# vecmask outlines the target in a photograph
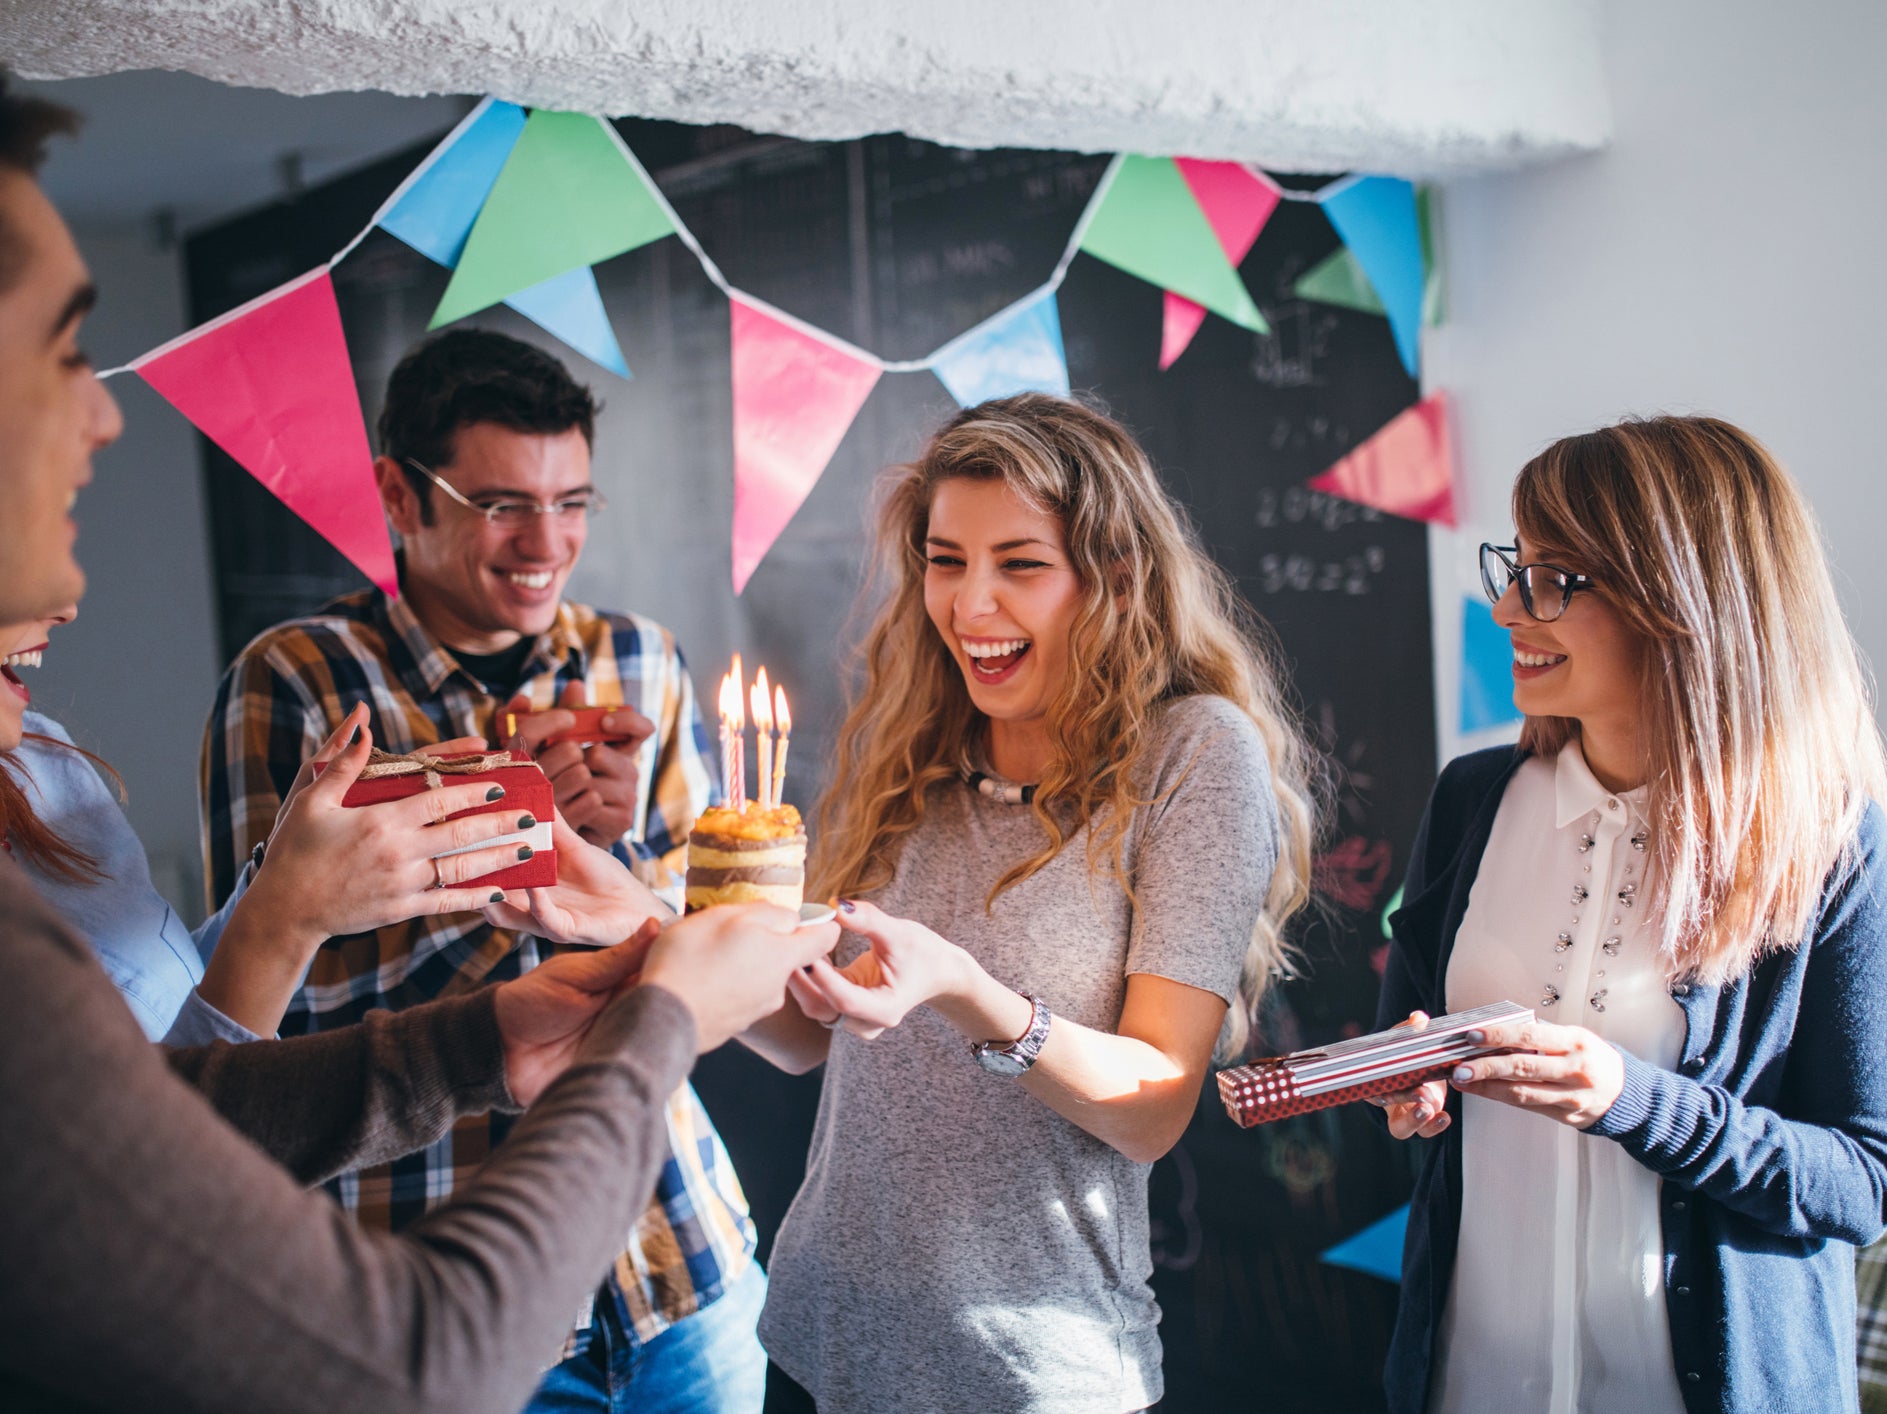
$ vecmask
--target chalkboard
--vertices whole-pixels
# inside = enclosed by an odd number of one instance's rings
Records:
[[[1380,915],[1399,879],[1435,767],[1427,545],[1424,527],[1303,489],[1303,484],[1417,398],[1381,318],[1296,300],[1294,281],[1338,244],[1314,203],[1283,202],[1240,271],[1274,331],[1259,337],[1211,317],[1171,372],[1158,372],[1161,292],[1098,261],[1077,257],[1059,299],[1071,377],[1139,433],[1215,555],[1274,628],[1308,725],[1337,770],[1332,832],[1319,857],[1323,907],[1298,930],[1302,976],[1275,989],[1260,1044],[1280,1049],[1355,1033],[1372,1018],[1383,945]],[[913,452],[954,405],[930,374],[888,374],[878,383],[821,482],[737,601],[730,590],[731,449],[727,302],[674,239],[599,266],[599,285],[635,377],[627,383],[557,348],[603,398],[595,471],[613,506],[595,525],[571,593],[587,602],[648,612],[677,631],[700,683],[712,685],[736,648],[790,689],[797,721],[788,798],[811,805],[841,696],[836,665],[865,540],[860,511],[878,469]],[[735,285],[889,358],[917,358],[1043,282],[1104,167],[1104,157],[1037,151],[958,151],[893,135],[822,145],[648,121],[618,124],[690,227]],[[1153,1223],[1169,1411],[1369,1409],[1381,1406],[1379,1375],[1397,1292],[1391,1283],[1321,1263],[1319,1253],[1394,1210],[1408,1195],[1415,1158],[1354,1109],[1309,1116],[1247,1132],[1228,1123],[1208,1088],[1191,1129],[1153,1174]],[[231,654],[255,631],[361,579],[228,460],[205,447],[224,643]],[[207,318],[326,258],[355,232],[424,148],[193,237],[188,250],[194,317]],[[723,1131],[768,1244],[800,1178],[819,1080],[785,1077],[734,1046],[703,1061],[696,1083]],[[336,272],[337,292],[370,422],[391,364],[422,332],[447,276],[384,233],[373,235]],[[472,321],[552,342],[502,308]]]

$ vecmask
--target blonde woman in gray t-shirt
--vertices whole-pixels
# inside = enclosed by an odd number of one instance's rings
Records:
[[[807,1178],[779,1234],[761,1332],[771,1357],[828,1411],[1131,1411],[1163,1394],[1147,1228],[1147,1171],[1185,1130],[1211,1057],[1241,1048],[1254,1000],[1280,954],[1280,926],[1306,896],[1311,820],[1304,753],[1244,606],[1195,542],[1140,447],[1118,423],[1073,401],[1029,394],[965,409],[936,434],[918,461],[887,474],[879,524],[880,607],[863,647],[862,685],[844,726],[814,850],[814,891],[838,896],[847,932],[834,959],[794,979],[792,1004],[747,1035],[747,1044],[789,1070],[827,1069]]]

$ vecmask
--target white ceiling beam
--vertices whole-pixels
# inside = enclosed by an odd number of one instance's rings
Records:
[[[403,95],[490,93],[525,105],[746,127],[815,140],[892,130],[963,147],[1022,146],[1236,158],[1282,171],[1368,170],[1423,177],[1532,164],[1602,147],[1610,134],[1596,17],[1589,0],[924,0],[231,0],[0,0],[0,39],[6,62],[25,77],[66,78],[158,67],[294,94],[370,89]]]

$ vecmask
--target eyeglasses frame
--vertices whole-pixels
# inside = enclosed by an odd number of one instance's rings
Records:
[[[431,469],[411,457],[404,457],[403,462],[426,477],[453,500],[486,521],[488,525],[496,527],[500,524],[495,513],[502,506],[528,506],[536,516],[564,516],[570,514],[559,502],[542,502],[516,496],[484,507],[474,502]],[[583,513],[585,520],[607,508],[607,500],[601,491],[592,490],[586,493],[592,499]]]
[[[1576,591],[1596,589],[1596,583],[1591,576],[1577,573],[1547,562],[1517,563],[1518,545],[1500,546],[1482,541],[1477,557],[1484,593],[1488,594],[1491,603],[1497,604],[1506,590],[1495,594],[1485,571],[1485,555],[1491,550],[1508,572],[1508,585],[1517,585],[1523,609],[1537,622],[1550,623],[1563,616]],[[1540,615],[1534,607],[1525,572],[1536,568],[1548,570],[1560,577],[1563,582],[1563,595],[1559,612],[1550,618]]]

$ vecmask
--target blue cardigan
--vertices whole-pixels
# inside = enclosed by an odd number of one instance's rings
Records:
[[[1687,1036],[1676,1072],[1625,1055],[1624,1090],[1586,1135],[1622,1145],[1633,1158],[1660,1175],[1666,1299],[1673,1359],[1688,1413],[1856,1409],[1853,1247],[1873,1241],[1887,1228],[1887,837],[1881,808],[1871,803],[1860,828],[1854,867],[1831,874],[1812,936],[1727,986],[1671,986],[1687,1018]],[[1436,785],[1414,847],[1384,979],[1377,1024],[1390,1025],[1416,1008],[1442,1015],[1450,954],[1502,795],[1525,753],[1499,747],[1450,762]],[[1429,1146],[1414,1195],[1405,1247],[1401,1304],[1385,1371],[1391,1414],[1419,1414],[1427,1404],[1439,1322],[1450,1290],[1461,1220],[1461,1097],[1449,1091],[1454,1124]],[[1499,1300],[1496,1292],[1462,1293],[1463,1299]],[[1527,1279],[1523,1253],[1514,1280]]]

